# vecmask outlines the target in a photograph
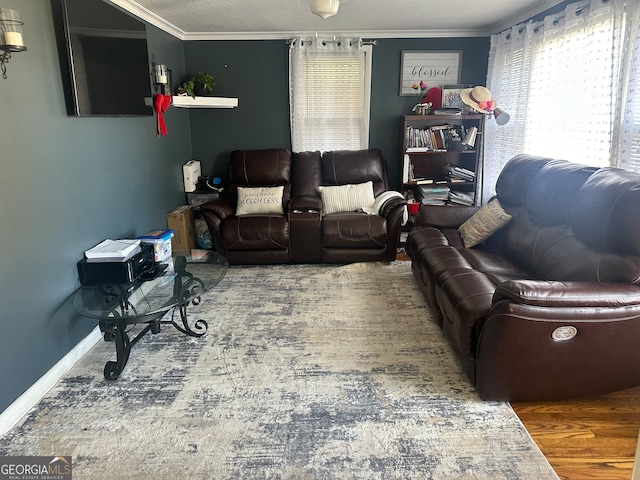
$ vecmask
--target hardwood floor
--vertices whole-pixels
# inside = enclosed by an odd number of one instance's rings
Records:
[[[640,425],[640,387],[593,398],[553,402],[523,403],[512,403],[513,408],[560,478],[564,480],[605,479],[631,479]]]

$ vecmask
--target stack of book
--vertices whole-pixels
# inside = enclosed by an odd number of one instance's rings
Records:
[[[431,185],[420,185],[416,187],[415,198],[423,204],[428,205],[436,205],[445,204],[449,197],[450,190],[447,185],[433,184]]]
[[[451,204],[463,205],[470,206],[474,205],[474,193],[468,193],[456,191],[450,191],[449,194],[448,202]]]
[[[455,180],[471,182],[475,181],[475,172],[461,167],[448,164],[443,168],[445,175],[453,181]]]

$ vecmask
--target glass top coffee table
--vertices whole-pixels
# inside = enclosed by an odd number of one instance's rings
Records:
[[[153,278],[125,284],[111,284],[95,286],[82,286],[73,295],[73,306],[80,315],[99,320],[99,326],[105,341],[115,342],[116,350],[116,362],[108,361],[104,368],[104,375],[107,380],[116,380],[126,365],[131,348],[149,331],[159,334],[161,324],[171,324],[182,333],[195,337],[199,337],[205,334],[208,328],[206,321],[199,319],[193,323],[193,328],[188,322],[187,305],[200,303],[201,295],[219,283],[228,271],[228,262],[222,255],[206,250],[180,250],[173,253],[166,269]],[[134,338],[130,340],[127,330],[132,324],[147,324]],[[175,311],[179,311],[180,321],[174,320]],[[170,319],[163,319],[164,315],[173,310]]]

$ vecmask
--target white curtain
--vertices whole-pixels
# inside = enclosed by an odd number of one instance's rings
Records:
[[[290,114],[292,149],[297,152],[304,151],[355,150],[368,148],[369,100],[369,90],[366,55],[367,49],[363,47],[361,39],[339,38],[314,38],[309,39],[297,38],[291,43],[289,56],[290,90]]]
[[[620,137],[617,143],[618,147],[616,153],[616,165],[629,170],[640,172],[640,1],[630,7],[628,13],[628,28],[624,43],[626,47],[624,50],[623,77],[626,81],[622,88],[623,96],[621,100],[621,108]]]
[[[545,156],[596,166],[606,166],[614,162],[620,113],[621,95],[628,79],[624,74],[624,36],[629,27],[628,14],[631,3],[636,4],[638,0],[584,0],[567,6],[564,12],[546,17],[543,21],[517,25],[491,38],[487,84],[498,106],[511,114],[511,120],[505,127],[499,127],[491,120],[487,121],[483,186],[483,203],[494,193],[495,182],[505,163],[516,154],[523,153]]]

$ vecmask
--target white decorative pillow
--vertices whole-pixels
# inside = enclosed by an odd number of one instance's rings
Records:
[[[351,184],[335,186],[319,186],[323,207],[323,214],[327,214],[339,212],[351,212],[358,211],[364,208],[370,208],[374,206],[375,200],[372,181],[360,184]]]
[[[497,199],[494,199],[482,207],[458,228],[463,240],[465,248],[470,248],[482,242],[487,239],[511,220],[511,215],[504,211]]]
[[[236,216],[250,215],[255,214],[283,214],[283,198],[284,186],[278,186],[276,187],[238,187],[237,192],[238,202],[237,200]]]

